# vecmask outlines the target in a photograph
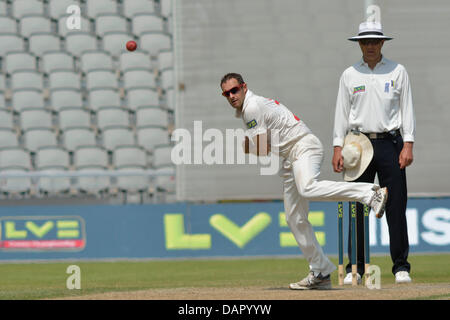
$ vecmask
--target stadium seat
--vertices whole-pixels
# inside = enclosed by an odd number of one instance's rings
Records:
[[[48,110],[40,108],[25,108],[20,111],[20,128],[22,131],[26,131],[30,129],[37,128],[46,128],[51,129],[53,128],[52,113]]]
[[[114,14],[118,13],[117,1],[113,0],[86,0],[86,14],[90,19],[94,19],[100,15],[101,14]]]
[[[72,29],[68,28],[67,24],[67,20],[70,16],[71,15],[67,16],[63,16],[59,18],[58,25],[58,33],[61,37],[65,38],[69,34],[74,32],[91,33],[91,24],[90,20],[83,16],[80,16],[80,29]]]
[[[72,107],[75,108],[84,108],[83,98],[80,90],[75,89],[71,88],[57,88],[50,90],[50,98],[52,107],[55,111],[59,111],[60,109]]]
[[[122,108],[112,107],[103,107],[97,110],[97,126],[101,131],[109,126],[123,126],[127,127],[130,126],[130,122],[129,115],[128,111]]]
[[[164,27],[163,18],[156,14],[139,13],[132,17],[132,33],[136,36],[140,36],[142,33],[150,31],[157,31],[161,32],[164,31]]]
[[[3,93],[0,92],[0,108],[2,109],[6,108],[5,102],[5,98],[3,94]]]
[[[5,148],[0,148],[0,174],[7,173],[22,173],[27,172],[32,169],[31,161],[31,157],[29,153],[23,149],[18,147],[9,147]],[[5,178],[0,180],[0,187],[3,193],[16,193],[29,192],[31,187],[31,178]]]
[[[63,146],[68,150],[72,152],[79,146],[88,146],[86,145],[95,146],[96,144],[96,137],[95,132],[91,129],[86,128],[70,128],[63,131],[62,140]]]
[[[20,51],[18,52],[10,52],[5,56],[5,60],[4,62],[5,66],[5,70],[7,74],[11,74],[17,71],[22,70],[37,70],[36,58],[32,54],[25,52]]]
[[[97,50],[97,41],[96,37],[86,32],[78,31],[74,31],[67,34],[66,39],[66,50],[74,56],[79,58],[84,51],[93,50]]]
[[[166,18],[172,15],[172,0],[160,0],[160,2],[161,12],[162,16],[166,17]]]
[[[6,109],[0,108],[0,129],[6,129],[13,130],[14,128],[14,121],[12,112]]]
[[[135,15],[139,13],[153,13],[155,12],[155,8],[154,1],[152,0],[127,0],[123,2],[123,13],[126,17],[130,19]]]
[[[147,167],[147,156],[146,152],[142,147],[136,146],[120,146],[113,150],[113,156],[112,160],[113,162],[113,166],[117,168],[122,167],[132,166]]]
[[[0,109],[5,109],[6,107],[5,101],[5,97],[4,97],[2,92],[0,92]]]
[[[167,112],[159,107],[154,107],[145,106],[141,107],[138,107],[136,111],[136,126],[137,128],[155,125],[156,126],[160,126],[166,128],[168,127],[168,116]]]
[[[57,138],[55,133],[52,129],[41,127],[43,128],[36,128],[25,130],[23,136],[24,144],[25,148],[32,152],[36,152],[38,148],[45,146],[57,146]]]
[[[169,144],[169,135],[167,129],[161,127],[151,126],[144,127],[136,129],[137,139],[137,143],[149,152],[153,152],[156,145],[165,144]]]
[[[174,111],[175,109],[175,90],[174,88],[170,88],[165,91],[165,107],[169,110]]]
[[[50,195],[54,195],[64,193],[68,193],[71,188],[71,177],[39,177],[37,185],[38,190],[41,194]],[[38,170],[42,174],[48,174],[68,172],[68,168],[59,167],[49,167]]]
[[[42,56],[42,71],[47,74],[51,73],[51,72],[59,69],[70,70],[74,70],[74,58],[68,52],[62,51],[46,51]]]
[[[79,146],[74,153],[74,166],[79,173],[87,174],[100,171],[102,172],[106,172],[108,165],[108,156],[107,152],[104,148],[95,146]],[[110,186],[110,178],[107,176],[83,176],[77,178],[76,188],[83,193],[89,193],[96,194],[107,190]]]
[[[50,89],[61,88],[67,88],[81,90],[81,81],[79,73],[69,70],[63,70],[59,69],[54,71],[49,74],[48,81],[49,87]]]
[[[95,50],[93,51],[86,51],[82,54],[80,58],[81,62],[81,70],[86,73],[92,70],[99,69],[113,69],[113,61],[111,57],[108,52]]]
[[[97,196],[107,191],[111,187],[110,177],[106,176],[95,176],[93,172],[107,172],[106,168],[93,166],[89,167],[78,168],[77,172],[84,174],[91,175],[93,176],[83,176],[77,177],[77,181],[75,185],[78,190],[83,193],[92,194]]]
[[[126,51],[126,43],[131,40],[134,40],[133,36],[126,32],[107,32],[102,36],[103,42],[103,49],[107,52],[114,57],[119,57],[122,52]]]
[[[121,126],[111,126],[109,127],[105,127],[102,131],[103,145],[107,150],[111,151],[119,146],[126,145],[135,145],[135,137],[133,131],[129,127]]]
[[[156,87],[156,83],[154,73],[147,70],[135,69],[129,69],[123,73],[123,86],[125,90],[140,87],[144,88],[145,87],[153,89],[157,88]]]
[[[91,128],[91,119],[90,112],[87,110],[78,108],[74,108],[68,107],[70,108],[64,108],[58,111],[59,121],[59,128],[64,131],[67,129],[76,127]]]
[[[125,90],[136,88],[143,88],[156,89],[156,83],[154,73],[147,70],[133,69],[129,69],[123,73],[123,86]]]
[[[5,56],[7,53],[17,51],[24,51],[25,49],[25,44],[23,39],[17,35],[16,34],[8,33],[0,33],[0,56]]]
[[[41,57],[45,52],[50,51],[59,51],[61,48],[60,40],[59,37],[52,33],[32,33],[29,38],[29,51],[38,57]]]
[[[108,162],[108,156],[107,152],[104,148],[95,146],[79,146],[74,153],[74,166],[79,173],[88,173],[96,171],[101,171],[106,172],[109,165]],[[77,188],[81,191],[87,193],[96,193],[109,188],[110,184],[110,178],[106,176],[84,176],[77,178]]]
[[[105,88],[106,89],[101,88],[97,89],[94,89],[89,92],[89,108],[94,111],[96,111],[102,107],[121,107],[121,100],[119,95],[118,90],[111,89]]]
[[[42,91],[44,87],[42,74],[36,71],[32,70],[20,70],[15,72],[11,76],[11,86],[12,90],[25,89],[36,89]]]
[[[127,20],[123,17],[117,14],[99,14],[95,20],[96,26],[96,34],[102,38],[107,32],[114,32],[127,33],[128,31]]]
[[[174,70],[172,68],[168,68],[168,69],[161,70],[160,77],[161,82],[161,86],[164,90],[168,90],[169,89],[174,88],[175,82],[174,74]]]
[[[174,145],[168,144],[160,144],[155,146],[153,153],[153,157],[152,162],[154,168],[166,167],[169,166],[173,165],[173,163],[171,160],[171,153],[173,146]]]
[[[13,129],[4,128],[0,128],[0,148],[11,147],[17,147],[19,146],[19,142],[17,134]]]
[[[47,33],[52,33],[51,20],[44,16],[40,15],[33,14],[31,15],[26,15],[21,18],[19,22],[20,29],[20,33],[24,38],[28,38],[32,33],[40,33],[38,32]]]
[[[40,15],[44,15],[44,5],[42,1],[34,0],[16,0],[12,1],[12,16],[17,19],[20,19],[26,15],[35,14]]]
[[[41,91],[36,89],[21,89],[17,90],[14,90],[12,94],[12,104],[14,111],[19,112],[25,108],[44,108],[45,106],[43,96]]]
[[[50,17],[56,20],[58,20],[60,17],[68,14],[67,11],[68,7],[72,5],[80,5],[79,0],[49,0],[48,3],[48,12]]]
[[[162,32],[158,32],[152,31],[154,32],[145,32],[141,34],[140,39],[140,45],[142,50],[149,52],[151,56],[157,56],[161,50],[172,49],[171,38],[170,34]]]
[[[86,89],[90,90],[102,88],[112,88],[116,90],[119,88],[117,76],[116,78],[116,73],[111,70],[107,69],[93,69],[86,73]]]
[[[150,57],[148,53],[143,51],[137,51],[133,52],[124,52],[120,55],[119,62],[120,66],[120,70],[124,72],[131,69],[145,69],[150,70],[151,68],[152,70]]]
[[[18,194],[23,195],[31,193],[32,183],[31,178],[25,177],[19,177],[15,178],[9,177],[11,178],[4,178],[0,179],[0,188],[1,192],[9,197],[13,197]],[[17,168],[13,167],[0,170],[0,174],[23,174],[28,172],[28,170]]]
[[[65,172],[65,171],[69,170],[70,164],[70,157],[68,151],[60,147],[41,147],[36,152],[35,158],[36,168],[41,173]],[[40,192],[53,194],[70,191],[71,186],[71,177],[40,177],[38,181],[38,188]]]
[[[147,88],[143,88],[137,87],[139,88],[135,88],[127,90],[127,104],[126,102],[127,107],[131,109],[132,111],[136,111],[138,107],[145,106],[159,106],[159,98],[158,93],[154,90]]]
[[[70,157],[69,152],[65,149],[61,147],[55,146],[45,146],[47,147],[42,147],[37,150],[35,156],[35,168],[39,170],[49,167],[59,167],[68,169],[70,166]]]
[[[174,64],[174,59],[173,50],[169,49],[167,50],[161,50],[158,55],[158,68],[159,70],[163,70],[169,68],[173,68]]]
[[[141,193],[145,191],[149,188],[150,184],[149,177],[145,173],[145,169],[139,166],[129,166],[117,168],[118,171],[124,173],[132,171],[136,172],[141,174],[137,176],[121,176],[117,177],[117,186],[119,190],[128,194]]]
[[[109,167],[109,163],[107,150],[105,148],[98,146],[81,146],[76,148],[74,152],[74,167],[78,170],[87,167],[98,167],[105,168]]]
[[[0,148],[0,169],[4,169],[9,167],[13,167],[20,168],[26,170],[32,170],[32,165],[30,153],[20,147],[4,147]]]
[[[69,107],[84,108],[81,92],[79,90],[67,88],[60,88],[56,89],[50,89],[50,96],[51,106],[55,111],[59,111],[63,108]]]
[[[155,188],[159,191],[171,193],[175,192],[176,188],[176,178],[175,180],[176,171],[174,166],[168,166],[166,167],[161,167],[156,169],[155,172],[157,174],[154,180]]]
[[[0,14],[0,28],[1,32],[5,33],[9,33],[13,34],[17,33],[17,24],[15,20],[9,16],[3,15],[4,14],[3,12],[1,16]]]

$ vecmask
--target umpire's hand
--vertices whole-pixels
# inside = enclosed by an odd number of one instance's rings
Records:
[[[411,142],[405,142],[401,152],[399,156],[399,163],[400,169],[403,169],[408,166],[413,162],[413,143]]]
[[[334,153],[332,161],[332,164],[334,172],[338,172],[339,173],[343,171],[343,158],[341,153],[342,149],[342,147],[336,146],[334,148]]]

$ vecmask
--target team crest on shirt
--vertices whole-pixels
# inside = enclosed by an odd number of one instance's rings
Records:
[[[359,92],[365,92],[365,85],[361,85],[363,86],[354,87],[353,94],[355,94]]]
[[[256,119],[252,120],[246,123],[248,129],[254,128],[257,124],[256,120],[254,120]]]

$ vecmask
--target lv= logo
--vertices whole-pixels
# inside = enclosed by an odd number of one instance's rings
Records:
[[[212,227],[213,227],[240,248],[242,248],[251,240],[257,235],[265,229],[271,222],[271,218],[269,214],[262,212],[252,217],[252,218],[241,227],[240,227],[230,220],[225,216],[221,214],[217,214],[213,215],[210,219],[210,223]]]

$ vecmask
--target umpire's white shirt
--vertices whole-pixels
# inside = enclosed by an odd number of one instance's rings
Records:
[[[341,76],[337,100],[334,127],[333,146],[343,146],[345,135],[352,129],[357,129],[362,132],[369,133],[375,133],[388,132],[392,130],[402,129],[404,141],[413,142],[415,133],[415,120],[412,101],[411,89],[408,75],[404,66],[383,57],[373,70],[362,59],[354,65],[346,69]]]
[[[297,117],[288,109],[278,101],[262,97],[255,94],[249,90],[247,90],[241,114],[247,129],[246,134],[251,138],[257,135],[262,134],[269,130],[273,135],[277,133],[278,143],[272,145],[272,151],[277,150],[280,155],[287,159],[290,150],[293,145],[304,136],[311,133],[310,129]]]

